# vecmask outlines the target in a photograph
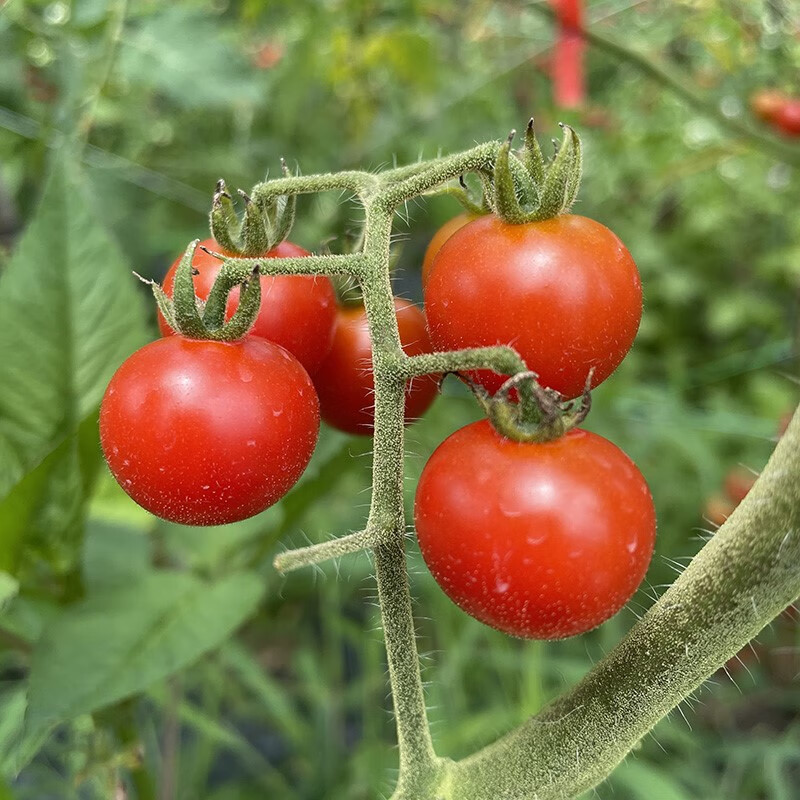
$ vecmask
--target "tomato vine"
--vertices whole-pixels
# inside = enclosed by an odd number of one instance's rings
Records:
[[[255,271],[263,275],[345,275],[360,285],[371,343],[375,394],[373,488],[368,518],[362,531],[280,554],[274,565],[284,572],[365,549],[373,553],[396,720],[400,769],[393,800],[483,800],[487,797],[518,798],[559,798],[573,796],[599,783],[654,724],[700,686],[705,680],[800,593],[800,573],[793,566],[800,558],[800,480],[800,421],[792,421],[764,472],[740,506],[673,585],[614,650],[572,690],[493,745],[457,763],[436,754],[428,725],[415,633],[405,553],[406,522],[403,499],[405,382],[424,375],[489,369],[501,375],[517,375],[528,368],[516,351],[503,345],[410,355],[403,351],[390,278],[390,244],[393,218],[402,204],[471,172],[495,178],[495,203],[520,220],[539,219],[543,203],[548,216],[569,207],[577,190],[580,151],[563,146],[553,163],[559,168],[537,184],[538,161],[509,160],[509,142],[487,142],[461,153],[373,174],[359,171],[307,176],[288,175],[256,185],[247,198],[248,209],[287,208],[297,195],[340,189],[354,194],[364,208],[365,224],[362,250],[353,254],[270,258],[214,253],[222,265],[206,307],[217,308],[220,325],[225,296],[236,284],[246,284]],[[269,231],[239,232],[229,238],[243,254],[274,245]],[[228,213],[217,225],[237,223]],[[567,128],[565,143],[578,141]]]

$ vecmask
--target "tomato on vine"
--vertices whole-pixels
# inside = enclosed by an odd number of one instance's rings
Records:
[[[542,639],[564,638],[590,630],[618,612],[642,582],[654,548],[655,512],[648,486],[636,466],[617,446],[597,435],[576,427],[554,440],[538,443],[518,442],[501,436],[485,419],[457,430],[437,448],[424,468],[415,497],[415,521],[421,552],[435,580],[452,600],[474,618],[514,636]]]
[[[296,483],[307,465],[316,444],[319,425],[319,404],[312,382],[300,363],[282,347],[253,335],[231,343],[189,339],[176,335],[153,341],[128,358],[111,379],[100,408],[100,434],[103,453],[118,484],[140,505],[163,519],[190,525],[220,525],[253,516],[276,502]]]
[[[311,375],[316,371],[330,348],[336,312],[336,296],[331,280],[322,276],[281,275],[273,277],[261,275],[262,299],[260,310],[250,334],[278,343],[295,356]],[[206,300],[222,266],[222,262],[197,247],[193,259],[195,293],[202,300]],[[309,256],[308,251],[288,241],[283,241],[262,257],[269,258],[298,257]],[[172,295],[179,258],[172,264],[165,277],[162,287],[168,296]],[[239,303],[239,288],[235,287],[228,296],[226,318],[232,317]],[[158,322],[162,335],[169,336],[174,332],[159,311]],[[220,245],[212,238],[200,243],[211,250],[221,251]]]
[[[454,233],[440,249],[425,289],[425,308],[434,347],[439,350],[502,344],[513,346],[539,378],[540,383],[570,398],[581,394],[592,369],[592,386],[598,385],[614,371],[631,348],[642,314],[642,291],[638,269],[628,250],[613,232],[594,220],[571,214],[559,214],[548,219],[512,225],[493,214],[478,218]],[[489,371],[479,371],[470,376],[493,393],[505,379]]]
[[[464,212],[454,217],[443,224],[436,232],[427,246],[423,261],[422,270],[422,281],[424,287],[426,285],[436,256],[446,241],[457,231],[476,218],[476,215],[468,212]]]
[[[349,434],[372,435],[374,423],[374,380],[372,368],[372,349],[366,312],[362,306],[347,306],[339,308],[330,352],[314,376],[314,382],[319,396],[322,419],[332,426]],[[394,303],[402,347],[406,355],[412,356],[432,351],[424,315],[418,307],[406,300],[395,298]],[[405,404],[405,419],[407,424],[421,416],[430,407],[438,391],[438,381],[431,375],[410,380],[406,385]]]

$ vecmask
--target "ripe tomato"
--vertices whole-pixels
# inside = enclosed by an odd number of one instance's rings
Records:
[[[336,311],[336,295],[331,281],[326,277],[304,276],[261,276],[262,301],[260,310],[250,334],[278,343],[295,356],[311,375],[315,372],[330,347]],[[194,277],[195,292],[201,300],[207,299],[222,263],[197,247],[192,264],[198,272]],[[309,252],[291,242],[283,241],[263,257],[270,258],[308,256]],[[172,296],[175,275],[180,259],[177,259],[167,272],[162,286],[167,295]],[[238,305],[240,287],[235,287],[228,296],[226,315],[230,320]],[[166,336],[174,333],[159,311],[158,322],[162,335]],[[219,244],[212,238],[200,243],[212,250],[221,251]]]
[[[772,119],[774,125],[787,135],[792,136],[796,136],[800,135],[800,99],[793,98],[785,101],[776,111]]]
[[[341,307],[338,313],[331,350],[313,378],[319,397],[322,417],[328,424],[345,432],[354,434],[371,435],[374,427],[374,383],[372,367],[372,352],[366,313],[363,307]],[[395,298],[395,309],[404,353],[411,356],[431,351],[424,315],[418,307],[407,301]],[[405,406],[405,423],[410,423],[422,415],[432,404],[438,389],[438,381],[431,375],[410,380],[406,387]]]
[[[165,519],[189,525],[216,525],[237,521],[255,515],[280,499],[298,481],[314,450],[319,428],[319,404],[311,380],[299,362],[283,348],[254,336],[232,343],[192,340],[174,335],[148,344],[126,360],[111,379],[100,409],[100,432],[102,448],[113,475],[125,491],[144,508]]]
[[[753,94],[750,101],[751,107],[755,115],[764,121],[769,122],[773,121],[777,112],[787,100],[784,94],[774,89],[764,89]]]
[[[425,304],[433,346],[438,350],[501,344],[513,345],[542,383],[571,399],[582,393],[590,369],[594,367],[593,386],[598,385],[615,370],[632,345],[642,314],[642,291],[638,270],[629,252],[615,234],[598,222],[577,215],[562,215],[540,222],[511,226],[492,214],[477,219],[460,229],[441,247],[425,290]],[[506,378],[487,371],[478,371],[472,377],[494,393]]]
[[[753,472],[742,467],[738,467],[729,471],[725,478],[724,482],[725,492],[732,502],[736,505],[742,502],[756,481],[757,477]]]
[[[425,466],[416,493],[415,520],[421,552],[435,580],[457,605],[480,621],[515,636],[542,639],[563,638],[591,630],[617,612],[640,585],[652,555],[655,533],[655,512],[648,486],[633,462],[611,442],[585,430],[573,429],[559,439],[544,443],[520,443],[501,437],[485,419],[457,430],[439,446]]]
[[[431,240],[426,250],[423,261],[422,270],[422,281],[424,287],[429,277],[436,256],[445,242],[459,229],[476,218],[474,215],[465,212],[451,219],[442,225],[434,235]]]

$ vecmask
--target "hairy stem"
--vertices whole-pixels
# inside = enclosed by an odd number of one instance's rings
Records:
[[[276,556],[273,562],[276,569],[283,573],[287,572],[340,557],[344,555],[373,548],[396,538],[393,531],[366,529],[361,531],[305,547],[287,551]]]
[[[435,769],[436,759],[430,734],[422,687],[407,570],[402,536],[397,536],[394,542],[379,546],[374,552],[377,585],[386,645],[390,679],[392,687],[400,758],[400,783],[414,781]]]
[[[438,374],[465,370],[488,369],[504,375],[510,375],[527,369],[524,361],[512,348],[504,346],[494,346],[453,351],[429,353],[404,358],[399,367],[403,375],[408,378],[416,377],[428,374]]]
[[[339,190],[350,191],[361,196],[373,190],[378,185],[378,178],[370,173],[358,171],[347,171],[338,173],[280,178],[258,184],[252,189],[252,200],[267,202],[282,195],[292,195],[314,193],[333,190]]]

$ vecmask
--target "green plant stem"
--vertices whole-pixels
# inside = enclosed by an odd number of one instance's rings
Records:
[[[281,572],[287,572],[340,557],[347,554],[358,552],[376,547],[395,538],[393,531],[365,529],[361,531],[305,547],[291,550],[278,554],[273,561],[274,567]]]
[[[666,67],[655,62],[644,55],[588,27],[582,30],[583,37],[589,44],[607,53],[617,60],[632,65],[649,78],[668,89],[697,111],[713,119],[723,128],[731,133],[748,141],[756,147],[789,164],[800,165],[800,147],[786,143],[775,137],[764,134],[754,127],[733,117],[726,116],[720,109],[717,103],[696,92],[686,79]],[[554,21],[555,13],[551,6],[545,3],[537,3],[530,6],[534,11]]]
[[[525,363],[512,347],[500,346],[486,347],[453,351],[428,353],[404,358],[398,367],[405,378],[411,378],[429,374],[438,374],[477,369],[490,369],[502,375],[510,375],[527,370]]]
[[[358,195],[363,196],[375,190],[378,184],[378,178],[371,173],[359,171],[345,171],[345,172],[305,176],[292,176],[273,180],[259,184],[254,188],[251,196],[253,200],[261,202],[268,202],[282,195],[290,194],[294,195],[336,190],[350,191]]]
[[[156,788],[154,780],[147,770],[141,752],[142,747],[135,717],[135,701],[129,700],[120,703],[104,712],[103,718],[108,719],[121,746],[126,749],[137,751],[137,765],[129,770],[129,776],[136,793],[136,800],[157,800]]]

